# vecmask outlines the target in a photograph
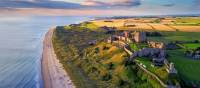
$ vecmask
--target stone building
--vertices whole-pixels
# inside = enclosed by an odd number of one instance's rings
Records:
[[[149,47],[156,48],[164,49],[165,48],[165,44],[163,42],[159,42],[149,41],[148,42]]]
[[[165,48],[171,50],[178,49],[182,48],[175,43],[169,43],[165,45]]]
[[[130,32],[126,31],[120,33],[119,34],[113,35],[107,39],[108,44],[109,43],[112,43],[114,41],[120,41],[127,42],[131,42],[131,41],[129,37],[130,37]]]
[[[135,32],[133,35],[133,40],[138,43],[145,42],[146,42],[147,38],[146,37],[146,33],[144,32]]]
[[[194,50],[186,51],[185,54],[186,56],[192,58],[193,59],[200,60],[200,48],[198,48]]]
[[[194,55],[193,58],[196,59],[200,59],[200,50],[197,50]]]
[[[115,35],[112,35],[112,36],[108,38],[107,42],[109,43],[113,43],[115,41],[119,41],[120,40],[119,36]]]
[[[163,66],[164,64],[164,62],[165,58],[163,57],[155,57],[152,59],[154,66]]]
[[[153,62],[154,65],[157,66],[163,66],[164,64],[165,59],[166,61],[166,55],[165,50],[157,48],[144,48],[138,51],[134,51],[132,55],[131,54],[131,58],[140,57],[150,57]]]
[[[125,31],[123,32],[124,36],[124,37],[129,38],[129,32]]]
[[[124,31],[122,36],[125,37],[125,41],[130,42],[131,41],[130,38],[130,32],[126,31]]]
[[[177,74],[177,70],[175,68],[174,63],[170,63],[169,68],[167,70],[169,74]]]

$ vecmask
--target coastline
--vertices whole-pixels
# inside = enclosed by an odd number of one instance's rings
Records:
[[[54,52],[52,41],[53,32],[55,28],[51,28],[46,34],[44,39],[43,42],[43,49],[41,67],[42,72],[43,84],[44,88],[75,88],[75,87],[66,71],[64,69],[61,63],[58,62],[60,61],[56,58],[56,54]]]

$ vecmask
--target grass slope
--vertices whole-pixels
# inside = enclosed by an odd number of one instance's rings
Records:
[[[109,35],[104,32],[94,25],[92,24],[84,24],[82,23],[78,26],[67,26],[57,27],[57,28],[54,33],[53,38],[53,43],[55,51],[56,54],[60,61],[63,65],[66,70],[69,74],[75,84],[78,88],[133,88],[142,88],[140,87],[147,88],[151,88],[155,87],[159,88],[159,84],[155,81],[149,78],[132,63],[125,61],[128,57],[126,53],[121,49],[117,47],[110,44],[105,43],[103,39],[107,38]],[[92,46],[87,43],[92,40],[98,40],[97,44]]]

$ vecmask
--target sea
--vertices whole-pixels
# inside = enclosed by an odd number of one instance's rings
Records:
[[[43,88],[43,82],[41,72],[41,58],[43,46],[43,41],[45,34],[51,27],[60,26],[78,23],[92,19],[91,17],[87,17],[59,16],[9,16],[0,16],[0,88]]]

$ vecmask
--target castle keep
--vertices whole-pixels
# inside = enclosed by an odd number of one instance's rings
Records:
[[[144,32],[134,32],[133,37],[134,41],[138,43],[145,42],[146,42],[147,38],[146,40],[146,33]]]

